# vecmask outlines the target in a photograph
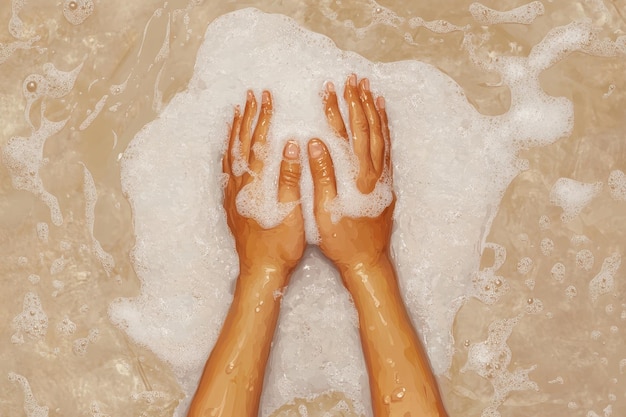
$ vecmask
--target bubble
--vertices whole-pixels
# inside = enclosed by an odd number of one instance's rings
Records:
[[[544,306],[541,300],[537,298],[528,298],[527,300],[527,304],[525,310],[527,314],[537,314],[543,311]]]
[[[579,268],[589,272],[592,268],[594,263],[594,257],[591,251],[587,249],[583,249],[576,254],[576,263]]]
[[[593,330],[590,334],[590,338],[593,340],[598,340],[602,335],[602,333],[601,332],[597,330]]]
[[[617,326],[613,325],[614,326],[611,326],[609,330],[611,334],[617,334],[619,332],[619,328]]]
[[[39,239],[42,243],[46,243],[48,242],[49,230],[48,224],[44,222],[38,222],[36,226],[37,235]]]
[[[608,293],[614,290],[615,284],[614,276],[616,272],[621,264],[621,256],[617,253],[613,253],[612,255],[604,259],[601,271],[589,282],[589,292],[592,302],[595,302],[600,296]]]
[[[543,238],[541,241],[540,245],[541,251],[543,255],[548,256],[553,252],[554,248],[554,242],[549,238]]]
[[[532,259],[528,257],[524,257],[518,261],[517,268],[518,273],[522,274],[523,275],[528,273],[531,269],[533,265],[533,261]]]
[[[67,262],[67,260],[62,256],[53,261],[50,268],[50,274],[53,275],[59,274],[61,272],[65,269]]]
[[[608,185],[611,197],[616,200],[621,201],[626,201],[626,175],[623,171],[617,170],[613,170],[610,174],[608,180]]]
[[[584,183],[568,178],[559,178],[555,183],[551,189],[549,198],[551,204],[561,207],[563,210],[561,217],[562,222],[568,222],[580,214],[580,213],[599,193],[602,189],[602,182],[590,183]]]
[[[15,337],[16,335],[18,339],[24,333],[32,339],[39,339],[46,335],[48,326],[48,316],[43,310],[40,299],[34,292],[29,292],[24,296],[23,305],[23,311],[13,318],[12,324],[16,331]]]
[[[563,282],[565,278],[565,265],[559,262],[558,262],[553,265],[553,266],[551,270],[551,274],[552,278],[556,280],[558,282]]]
[[[392,401],[399,401],[403,399],[406,393],[406,388],[402,387],[398,387],[400,388],[396,388],[392,393]]]
[[[68,22],[74,25],[78,25],[82,23],[93,13],[94,9],[94,5],[93,0],[65,0],[63,7],[63,12],[64,16]]]
[[[544,5],[539,1],[534,1],[529,3],[507,11],[498,11],[485,6],[477,2],[472,3],[469,8],[469,10],[475,20],[481,24],[486,25],[490,25],[502,23],[512,23],[529,24],[533,22],[537,16],[544,14]]]
[[[572,284],[565,289],[565,293],[566,297],[570,300],[577,296],[577,289]]]

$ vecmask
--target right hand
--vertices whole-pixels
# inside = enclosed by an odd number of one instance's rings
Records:
[[[321,239],[319,246],[322,251],[336,266],[344,279],[349,271],[378,264],[382,257],[388,257],[395,202],[395,194],[390,205],[377,217],[343,217],[334,224],[331,219],[331,213],[325,208],[337,195],[336,179],[331,155],[323,142],[318,139],[311,139],[308,144],[309,160],[314,186],[314,212]],[[363,79],[357,84],[357,77],[353,74],[348,77],[345,85],[344,96],[349,108],[349,122],[352,139],[353,150],[359,161],[359,167],[356,183],[358,190],[364,194],[372,192],[385,169],[391,176],[390,144],[389,131],[384,99],[378,96],[376,103],[369,89],[369,80]],[[330,125],[339,136],[349,141],[347,130],[338,107],[337,98],[333,84],[328,82],[324,102],[325,114]]]

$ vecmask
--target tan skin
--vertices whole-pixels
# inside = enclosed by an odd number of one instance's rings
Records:
[[[270,92],[264,92],[257,128],[252,129],[256,108],[255,96],[249,91],[243,117],[236,109],[227,152],[223,159],[223,171],[230,176],[225,192],[224,206],[240,260],[240,272],[232,304],[217,342],[208,360],[187,416],[257,417],[264,375],[280,306],[280,296],[305,249],[304,224],[300,204],[280,224],[272,229],[263,229],[252,219],[238,215],[234,199],[241,188],[252,180],[249,174],[233,175],[233,152],[240,152],[253,171],[260,175],[263,165],[250,150],[255,143],[264,143],[271,119],[272,108]],[[411,323],[399,291],[395,270],[389,253],[394,201],[377,217],[342,218],[334,224],[326,206],[337,194],[333,163],[329,151],[320,139],[311,139],[308,144],[308,156],[314,187],[314,211],[320,234],[319,248],[337,268],[358,312],[361,341],[368,371],[374,416],[410,417],[425,416],[447,416],[427,358]],[[349,124],[353,149],[360,163],[356,185],[362,193],[370,193],[385,171],[391,172],[389,132],[384,100],[381,96],[374,101],[367,78],[357,83],[357,76],[351,75],[345,84],[344,97],[349,107]],[[299,181],[300,177],[299,150],[295,141],[289,141],[285,147],[279,176],[278,201],[291,202],[300,200]],[[348,131],[340,114],[334,85],[328,82],[324,99],[324,107],[328,122],[340,137],[350,141]],[[236,149],[237,137],[241,143],[241,149]]]

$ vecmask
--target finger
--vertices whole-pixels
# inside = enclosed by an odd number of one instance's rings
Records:
[[[278,187],[278,201],[282,203],[286,203],[300,200],[300,187],[299,183],[301,174],[301,170],[299,156],[299,146],[295,141],[291,140],[286,143],[283,153],[284,158],[281,163]]]
[[[351,74],[347,80],[344,92],[344,97],[348,105],[349,110],[350,128],[352,133],[353,147],[354,151],[358,158],[359,162],[359,176],[364,176],[368,174],[371,166],[371,162],[369,140],[369,125],[365,115],[357,87],[355,74]]]
[[[362,101],[364,112],[368,122],[369,129],[370,152],[372,165],[375,172],[375,177],[379,178],[383,168],[385,148],[384,140],[381,128],[381,123],[379,114],[376,108],[372,94],[370,90],[370,84],[368,79],[364,77],[359,84],[360,96]]]
[[[311,139],[308,144],[309,161],[314,189],[314,210],[316,217],[325,213],[326,204],[333,200],[337,196],[336,182],[333,163],[329,151],[322,141],[318,139]]]
[[[222,159],[223,167],[223,172],[227,174],[232,175],[233,156],[233,149],[235,145],[235,141],[239,134],[241,125],[241,120],[240,107],[236,105],[234,112],[233,120],[230,132],[229,140],[227,149]]]
[[[256,148],[265,146],[273,111],[273,105],[270,92],[268,91],[263,91],[262,96],[262,102],[259,117],[251,141],[250,166],[252,170],[258,173],[262,168],[263,164],[263,160],[255,151]]]
[[[381,127],[383,135],[385,146],[385,156],[384,167],[388,170],[390,177],[392,174],[392,170],[393,166],[391,162],[391,149],[390,132],[388,123],[388,119],[386,111],[386,106],[385,99],[381,96],[379,96],[376,103],[380,117],[381,123]]]
[[[252,91],[248,89],[246,103],[243,116],[240,134],[241,148],[240,152],[242,157],[247,164],[249,161],[249,155],[251,138],[252,126],[253,121],[256,114],[256,107],[257,105],[255,97]]]
[[[346,140],[349,140],[346,128],[338,106],[338,102],[334,84],[329,81],[326,85],[326,90],[324,98],[324,109],[327,120],[329,124],[335,133]]]

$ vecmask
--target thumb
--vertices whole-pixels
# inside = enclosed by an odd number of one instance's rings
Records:
[[[301,171],[299,156],[299,149],[298,144],[294,141],[290,139],[285,146],[283,152],[284,159],[281,163],[280,170],[278,188],[278,201],[282,203],[294,202],[300,200],[300,186],[299,186]]]
[[[323,142],[316,138],[309,141],[308,147],[310,168],[314,187],[314,210],[316,214],[325,210],[326,204],[335,198],[337,194],[336,186],[336,182],[333,163],[329,151]]]

